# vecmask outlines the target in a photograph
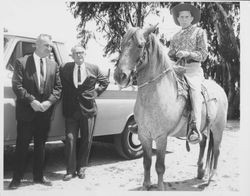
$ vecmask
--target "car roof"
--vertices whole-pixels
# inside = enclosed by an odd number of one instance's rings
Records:
[[[16,37],[23,38],[32,39],[36,40],[37,36],[33,35],[24,35],[20,34],[8,33],[4,33],[4,36]],[[59,41],[59,40],[53,38],[53,40],[52,38],[53,42],[62,43],[63,45],[64,42],[63,41]]]

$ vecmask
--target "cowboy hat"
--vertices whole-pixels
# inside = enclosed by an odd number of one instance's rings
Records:
[[[177,19],[178,16],[180,11],[190,11],[192,16],[193,16],[194,19],[193,20],[191,24],[195,24],[198,23],[201,17],[201,15],[200,10],[196,7],[190,4],[185,3],[181,3],[172,8],[170,12],[173,16],[175,24],[179,26],[180,26],[180,25]]]

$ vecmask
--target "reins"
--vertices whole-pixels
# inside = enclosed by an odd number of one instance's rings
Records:
[[[143,87],[153,82],[165,74],[171,69],[169,68],[165,70],[160,74],[158,75],[154,78],[153,79],[143,83],[144,84],[138,85],[138,89]]]
[[[164,75],[173,68],[171,67],[169,67],[166,69],[161,73],[154,78],[148,81],[143,83],[144,84],[138,85],[138,89],[143,87],[155,81]],[[176,65],[182,60],[180,59],[174,64]]]

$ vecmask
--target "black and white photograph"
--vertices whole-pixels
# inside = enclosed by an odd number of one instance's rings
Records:
[[[0,195],[25,195],[30,193],[41,194],[84,194],[89,195],[142,194],[146,191],[164,194],[193,194],[249,195],[250,155],[248,102],[250,94],[249,85],[249,21],[250,1],[115,1],[11,0],[1,2],[1,26],[2,30],[1,69],[1,129],[1,176]]]

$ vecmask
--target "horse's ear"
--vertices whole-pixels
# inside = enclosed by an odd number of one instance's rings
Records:
[[[148,37],[149,34],[155,31],[159,23],[158,23],[155,25],[149,26],[149,27],[145,29],[143,33],[144,37]]]
[[[129,21],[126,25],[125,31],[127,32],[130,28],[132,28],[131,22],[130,24]]]

